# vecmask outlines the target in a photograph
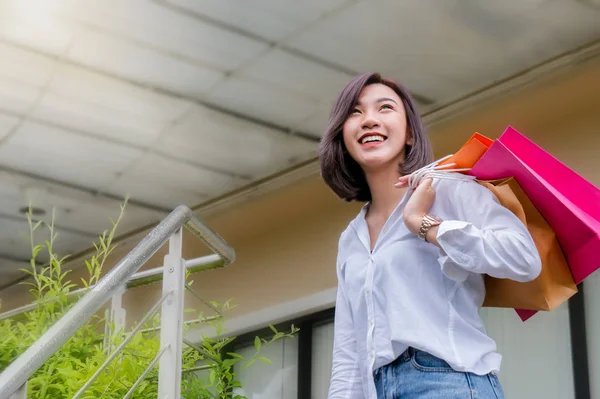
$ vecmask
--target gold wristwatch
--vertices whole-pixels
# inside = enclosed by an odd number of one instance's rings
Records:
[[[418,233],[418,237],[426,241],[428,241],[426,237],[428,232],[432,227],[440,225],[442,221],[439,217],[427,214],[423,216],[423,219]]]

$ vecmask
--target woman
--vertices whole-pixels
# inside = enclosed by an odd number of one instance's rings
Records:
[[[338,288],[335,317],[333,365],[328,399],[399,398],[406,399],[503,398],[503,392],[496,375],[501,361],[494,342],[486,333],[478,312],[485,295],[484,274],[526,282],[537,277],[542,266],[539,255],[527,229],[510,211],[500,205],[490,191],[473,181],[424,179],[414,191],[407,187],[408,175],[432,162],[432,151],[411,96],[403,87],[377,74],[363,74],[355,78],[343,89],[334,106],[319,151],[322,178],[338,196],[348,201],[367,202],[361,211],[342,234],[339,241],[337,268]]]

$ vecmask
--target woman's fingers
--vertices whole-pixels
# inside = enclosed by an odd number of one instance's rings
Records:
[[[407,175],[405,176],[401,176],[398,180],[398,182],[394,184],[394,187],[398,188],[402,188],[407,186],[408,184],[409,176]]]

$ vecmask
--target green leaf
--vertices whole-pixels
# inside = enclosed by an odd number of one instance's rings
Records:
[[[252,366],[256,361],[256,359],[253,359],[251,360],[247,363],[244,365],[242,369],[246,369]]]
[[[37,222],[32,229],[32,231],[38,230],[37,229],[43,222],[43,220],[41,220]]]
[[[261,341],[260,337],[256,336],[254,342],[255,347],[257,351],[260,351],[261,347]]]
[[[267,358],[262,356],[258,356],[257,359],[267,364],[272,364],[272,361],[271,360]]]
[[[35,259],[39,253],[43,248],[46,248],[42,245],[36,245],[33,249],[32,254],[32,258],[34,258]]]
[[[225,368],[229,369],[237,364],[242,360],[240,359],[225,359],[222,364],[224,368]]]

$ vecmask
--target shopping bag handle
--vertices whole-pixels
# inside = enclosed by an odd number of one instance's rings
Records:
[[[467,172],[471,170],[471,168],[460,168],[452,169],[452,167],[456,166],[456,163],[450,163],[443,165],[438,165],[442,162],[453,156],[455,154],[450,154],[415,171],[408,175],[408,182],[407,184],[410,189],[416,189],[423,180],[427,178],[466,181],[474,180],[476,176],[467,175],[457,172]]]

